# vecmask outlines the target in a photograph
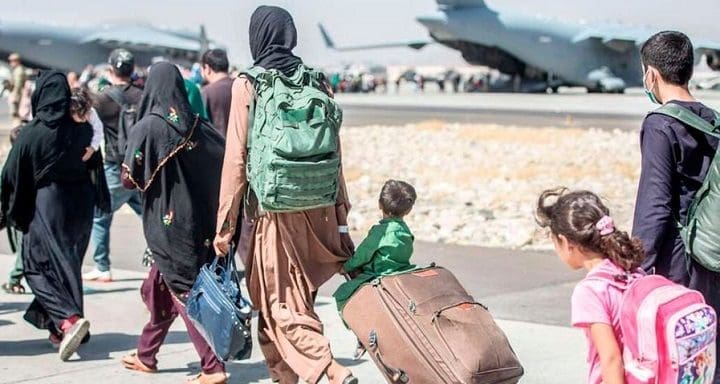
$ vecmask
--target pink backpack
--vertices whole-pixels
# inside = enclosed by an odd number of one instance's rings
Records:
[[[620,322],[624,347],[623,356],[627,384],[712,384],[715,372],[716,356],[717,317],[714,309],[706,304],[702,294],[675,283],[660,275],[629,275],[630,283],[625,275],[615,276],[602,272],[593,272],[589,277],[603,280],[622,290],[623,294],[620,306]]]

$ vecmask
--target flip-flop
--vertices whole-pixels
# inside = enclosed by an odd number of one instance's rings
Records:
[[[185,383],[188,384],[226,384],[229,382],[230,374],[222,372],[224,373],[217,373],[209,375],[207,374],[201,373],[195,376],[188,379]]]
[[[25,294],[26,292],[24,286],[21,284],[11,284],[9,282],[2,284],[2,290],[8,294]]]
[[[136,352],[129,355],[125,356],[121,359],[123,366],[127,369],[141,372],[146,373],[156,373],[158,368],[151,368],[142,363],[137,356]]]
[[[343,380],[342,379],[342,384],[359,384],[359,382],[358,380],[352,373],[349,369],[346,369],[347,372]]]

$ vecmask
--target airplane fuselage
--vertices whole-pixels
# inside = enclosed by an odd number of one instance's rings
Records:
[[[34,67],[47,68],[54,68],[67,71],[72,70],[81,70],[88,64],[95,64],[104,62],[107,57],[107,52],[97,46],[84,46],[80,44],[83,36],[90,32],[80,28],[75,29],[66,27],[52,26],[44,26],[28,23],[1,22],[0,27],[0,57],[5,58],[10,52],[18,52],[26,64]]]
[[[46,25],[31,23],[1,21],[0,26],[0,60],[6,58],[10,53],[15,52],[19,53],[24,63],[32,67],[41,68],[51,68],[66,71],[80,71],[89,64],[95,65],[105,63],[109,54],[119,43],[115,41],[108,41],[100,42],[88,40],[88,38],[104,28],[110,29],[112,26],[98,28]],[[188,52],[184,51],[148,46],[129,46],[135,56],[136,64],[140,66],[146,66],[151,64],[153,58],[160,56],[182,63],[190,63],[198,59],[199,52],[193,52],[192,57],[188,57]]]
[[[455,9],[443,9],[433,16],[421,17],[417,20],[428,28],[432,37],[441,43],[460,50],[466,60],[473,64],[490,66],[508,74],[529,78],[537,77],[540,73],[545,79],[556,78],[564,84],[581,86],[601,90],[600,83],[615,79],[622,80],[626,86],[640,86],[642,77],[638,48],[633,44],[610,47],[600,39],[582,36],[591,28],[579,23],[570,23],[538,16],[534,17],[515,13],[499,13],[485,6]]]

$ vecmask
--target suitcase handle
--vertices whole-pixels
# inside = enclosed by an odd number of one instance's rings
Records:
[[[369,343],[368,347],[370,352],[374,355],[377,362],[385,372],[385,373],[393,382],[398,383],[408,383],[409,379],[406,373],[401,369],[391,367],[386,364],[383,359],[382,355],[379,350],[377,340],[377,333],[373,330],[370,334]]]
[[[463,305],[471,305],[475,306],[475,305],[479,306],[487,311],[488,307],[478,302],[468,301],[464,301],[466,302],[462,302],[453,304],[443,307],[440,309],[434,312],[431,321],[431,323],[433,323],[437,320],[444,311]]]

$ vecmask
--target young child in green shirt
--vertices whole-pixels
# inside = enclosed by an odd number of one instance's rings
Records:
[[[379,196],[379,207],[382,212],[383,218],[380,222],[372,227],[368,235],[357,248],[354,254],[344,265],[344,272],[355,277],[351,280],[343,283],[334,294],[340,313],[347,301],[360,286],[380,276],[386,276],[414,269],[416,267],[409,262],[413,252],[413,245],[414,237],[403,218],[409,214],[412,209],[416,199],[416,192],[411,185],[403,181],[389,180],[384,185]]]

